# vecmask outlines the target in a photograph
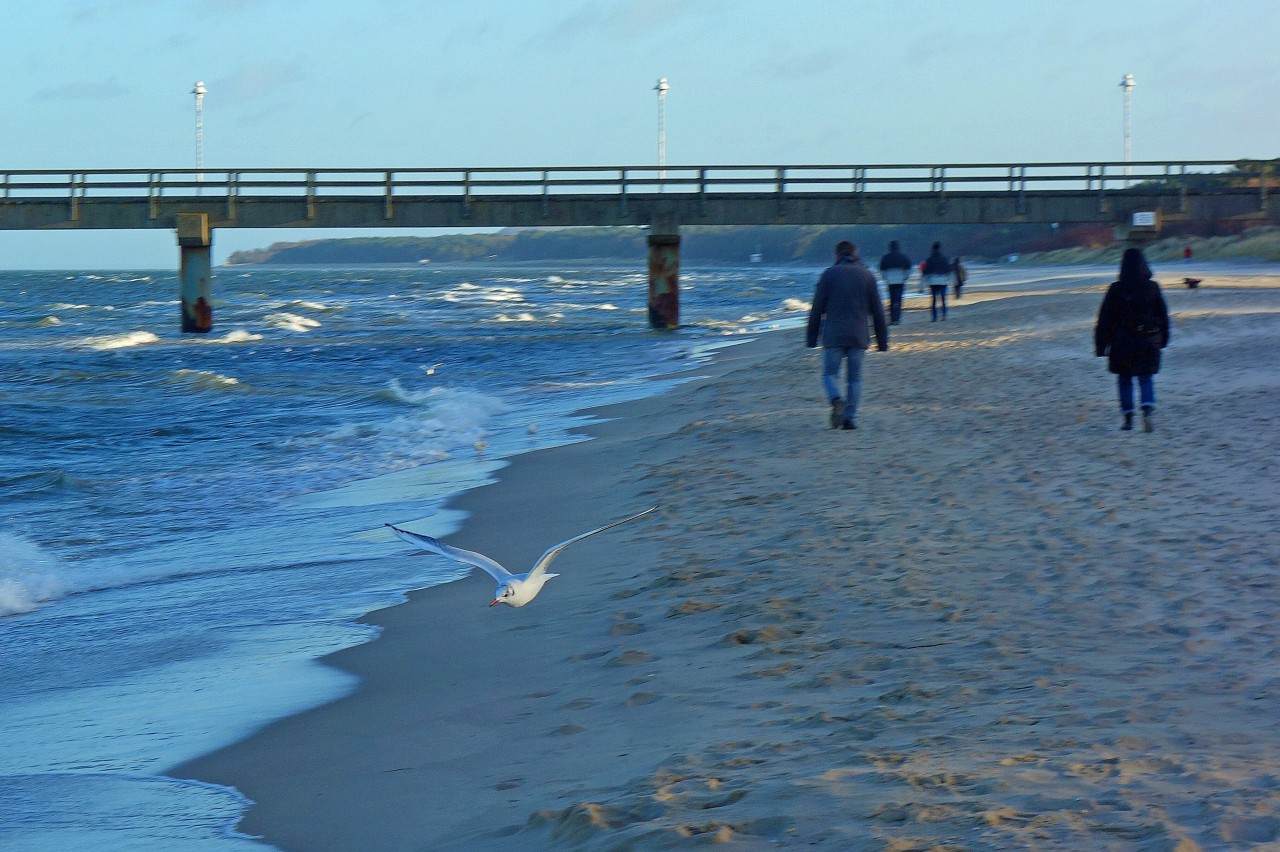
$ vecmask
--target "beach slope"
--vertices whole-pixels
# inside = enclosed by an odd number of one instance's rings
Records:
[[[523,609],[485,608],[494,584],[481,574],[412,594],[408,603],[369,615],[382,637],[326,659],[362,679],[352,696],[271,725],[247,740],[169,773],[234,786],[255,802],[240,828],[286,850],[645,848],[724,840],[734,848],[1237,849],[1280,839],[1280,666],[1277,410],[1280,382],[1280,279],[1223,275],[1194,291],[1165,287],[1174,322],[1153,434],[1120,432],[1112,378],[1092,351],[1092,326],[1105,282],[1025,285],[999,299],[963,299],[944,324],[910,311],[887,353],[869,353],[858,430],[828,430],[816,351],[802,349],[802,331],[775,332],[724,352],[704,376],[662,396],[604,410],[593,440],[518,457],[496,484],[468,492],[455,505],[471,514],[451,543],[526,567],[551,543],[655,504],[658,512],[566,549],[542,595]],[[388,559],[426,558],[389,544]]]

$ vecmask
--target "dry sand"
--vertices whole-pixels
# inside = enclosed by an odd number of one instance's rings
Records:
[[[656,503],[660,512],[569,548],[555,565],[560,574],[529,607],[485,609],[493,584],[482,574],[413,594],[409,603],[370,615],[384,635],[327,660],[364,680],[353,696],[272,725],[243,743],[176,769],[173,774],[237,786],[256,803],[240,828],[289,850],[657,848],[723,841],[731,848],[928,849],[1275,849],[1280,836],[1280,621],[1277,449],[1280,379],[1280,278],[1208,277],[1198,291],[1165,286],[1176,327],[1160,377],[1157,431],[1123,433],[1105,360],[1092,357],[1092,326],[1104,282],[1058,281],[961,301],[944,324],[911,310],[886,354],[869,354],[858,431],[828,430],[815,352],[802,349],[802,330],[775,332],[725,352],[704,377],[663,396],[607,410],[591,441],[529,455],[455,504],[473,514],[452,541],[515,565],[530,564],[549,543]]]

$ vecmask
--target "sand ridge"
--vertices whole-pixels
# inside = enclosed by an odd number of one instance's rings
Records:
[[[662,397],[612,409],[596,440],[517,461],[499,483],[461,501],[474,515],[455,542],[506,558],[532,529],[546,542],[655,503],[655,516],[585,542],[535,604],[499,622],[469,608],[489,587],[471,579],[416,594],[411,604],[374,614],[384,637],[333,659],[366,679],[354,697],[273,726],[244,744],[189,766],[196,777],[234,783],[258,803],[244,825],[286,848],[665,848],[712,841],[743,849],[799,845],[836,849],[1222,849],[1280,842],[1278,587],[1276,404],[1280,366],[1280,281],[1166,291],[1175,328],[1160,378],[1156,433],[1119,433],[1112,378],[1092,352],[1092,324],[1106,279],[1026,287],[1002,300],[961,300],[944,324],[911,310],[887,354],[869,353],[858,431],[827,430],[816,356],[793,329],[726,352],[708,377]],[[551,475],[563,486],[536,506],[528,498]],[[528,508],[517,521],[492,518],[514,504]],[[270,762],[305,749],[295,769]],[[495,659],[509,677],[485,678]]]

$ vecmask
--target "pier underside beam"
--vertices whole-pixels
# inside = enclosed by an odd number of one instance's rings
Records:
[[[680,235],[674,222],[661,220],[651,225],[651,231],[647,239],[648,247],[648,312],[650,327],[656,329],[676,329],[679,325],[679,295],[678,288]]]
[[[212,298],[211,232],[208,215],[203,213],[178,213],[176,217],[177,238],[180,249],[180,271],[181,331],[185,333],[208,333],[213,327]]]

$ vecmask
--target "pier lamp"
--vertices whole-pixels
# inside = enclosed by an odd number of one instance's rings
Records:
[[[195,96],[195,159],[197,171],[196,178],[198,182],[203,181],[203,132],[202,111],[203,99],[207,91],[203,81],[197,81],[191,93]]]
[[[1123,132],[1124,154],[1124,171],[1127,179],[1131,174],[1131,92],[1135,85],[1133,74],[1125,74],[1119,85],[1123,91]]]
[[[665,180],[666,151],[665,114],[665,97],[670,88],[666,77],[661,77],[654,88],[658,95],[658,152],[659,180]]]

